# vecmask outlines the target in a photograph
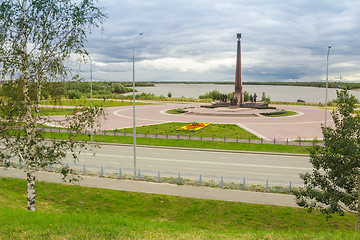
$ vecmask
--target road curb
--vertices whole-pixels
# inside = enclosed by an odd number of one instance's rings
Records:
[[[309,155],[307,154],[284,153],[270,152],[250,151],[233,150],[213,149],[192,148],[173,147],[165,146],[144,145],[136,145],[137,147],[148,148],[158,148],[165,149],[184,150],[197,151],[218,152],[235,153],[254,154],[269,155],[290,156],[309,157]],[[101,142],[103,143],[89,143],[91,144],[119,146],[123,146],[132,147],[133,145],[134,144],[129,144],[109,143],[105,143]]]

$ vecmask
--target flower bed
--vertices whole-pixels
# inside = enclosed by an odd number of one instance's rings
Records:
[[[180,131],[188,131],[195,132],[199,131],[212,124],[213,123],[205,123],[199,122],[196,122],[189,124],[175,130]]]

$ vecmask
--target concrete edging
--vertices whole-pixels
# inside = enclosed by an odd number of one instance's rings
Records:
[[[148,148],[159,148],[168,149],[181,150],[200,151],[217,152],[236,153],[254,154],[269,155],[292,156],[307,157],[310,155],[306,154],[284,153],[270,152],[264,152],[248,151],[232,150],[212,149],[192,148],[171,147],[167,146],[163,146],[145,145],[136,145],[137,147]],[[122,146],[126,146],[130,147],[134,145],[133,144],[129,144],[109,143],[99,143],[97,144],[99,145],[105,145]],[[96,144],[98,143],[90,143],[88,144]]]

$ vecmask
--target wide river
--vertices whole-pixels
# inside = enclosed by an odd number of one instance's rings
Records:
[[[263,92],[265,92],[266,96],[270,96],[271,101],[280,101],[295,102],[299,99],[309,102],[319,103],[320,102],[325,103],[326,88],[287,86],[256,85],[243,85],[243,90],[252,94],[256,93],[260,101]],[[162,96],[167,96],[170,91],[173,97],[185,97],[198,98],[199,96],[216,89],[223,93],[229,93],[234,91],[234,85],[228,84],[155,84],[155,87],[137,87],[138,92],[152,93],[157,96],[164,95]],[[328,88],[328,101],[332,100],[336,98],[336,89],[332,89]],[[359,99],[360,99],[360,91],[351,90],[350,93]]]

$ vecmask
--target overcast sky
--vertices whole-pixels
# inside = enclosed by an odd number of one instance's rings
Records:
[[[93,60],[93,76],[95,80],[112,81],[132,81],[132,49],[134,45],[136,62],[136,81],[234,81],[236,57],[236,33],[242,33],[242,81],[317,81],[324,80],[326,75],[326,58],[328,45],[332,45],[329,61],[329,80],[339,80],[340,74],[343,81],[360,81],[360,0],[239,0],[156,0],[100,0],[98,4],[108,16],[101,28],[90,35],[87,47]],[[82,63],[81,70],[86,77],[89,66]],[[138,33],[145,33],[141,37]]]

